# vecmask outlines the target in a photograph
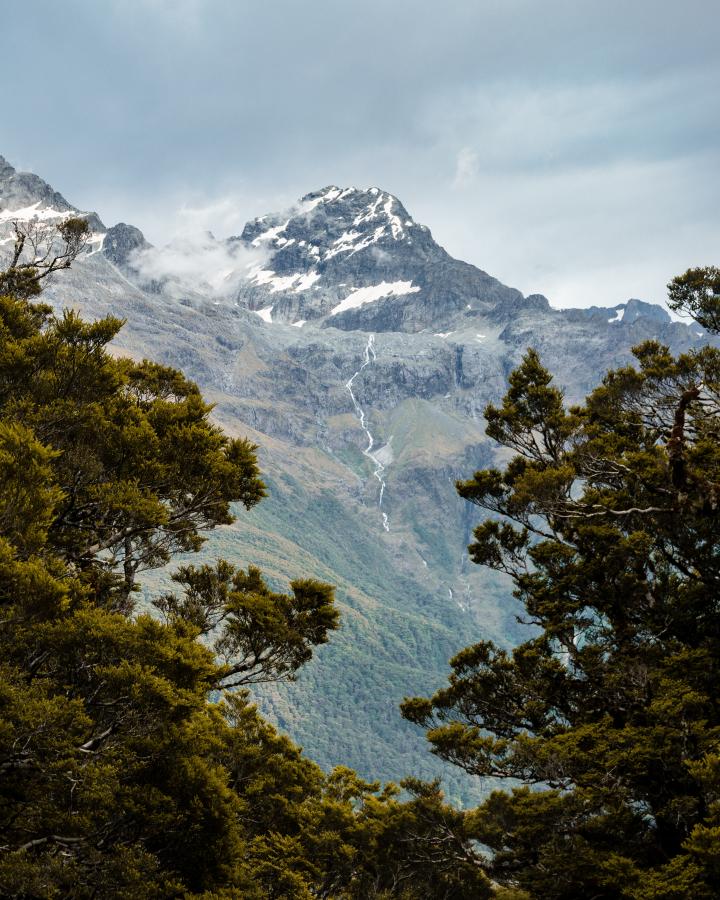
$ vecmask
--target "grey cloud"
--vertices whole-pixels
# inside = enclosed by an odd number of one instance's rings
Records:
[[[657,300],[678,265],[712,262],[718,242],[718,103],[720,19],[714,2],[531,0],[366,0],[361,5],[333,0],[256,2],[252,0],[110,0],[106,2],[37,0],[17,8],[4,20],[6,87],[1,152],[17,165],[35,169],[80,206],[98,208],[104,219],[134,221],[157,244],[179,229],[189,208],[217,208],[219,220],[201,222],[219,234],[236,232],[244,219],[286,206],[302,194],[328,183],[378,185],[399,195],[414,217],[428,224],[447,249],[528,292],[543,291],[562,304],[618,301],[633,293]]]

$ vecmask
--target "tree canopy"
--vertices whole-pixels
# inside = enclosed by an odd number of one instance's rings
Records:
[[[720,560],[720,351],[709,346],[674,357],[660,343],[649,342],[635,348],[636,364],[610,372],[580,407],[566,408],[562,394],[532,348],[512,375],[503,404],[486,408],[487,434],[513,454],[505,467],[482,470],[457,486],[460,495],[491,514],[476,530],[469,551],[474,562],[509,574],[531,630],[529,639],[510,651],[483,640],[453,658],[449,684],[431,697],[406,700],[403,715],[427,728],[432,751],[477,776],[509,780],[512,791],[495,791],[473,814],[472,833],[490,850],[484,867],[496,882],[541,898],[716,898],[720,875]],[[692,270],[671,283],[671,301],[716,331],[718,322],[717,269]]]

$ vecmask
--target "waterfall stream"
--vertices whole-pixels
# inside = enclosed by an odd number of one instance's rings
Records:
[[[363,452],[373,463],[374,467],[373,474],[380,486],[378,505],[382,515],[382,524],[386,532],[390,531],[388,515],[382,510],[382,506],[386,484],[383,475],[385,468],[373,452],[374,438],[367,426],[365,413],[355,397],[352,386],[354,381],[370,363],[376,361],[375,338],[372,333],[368,338],[364,353],[364,361],[360,367],[347,382],[345,386],[350,395],[356,415],[369,442]]]

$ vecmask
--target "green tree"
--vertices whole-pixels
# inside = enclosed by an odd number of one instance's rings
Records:
[[[364,783],[346,769],[327,775],[260,717],[242,686],[291,677],[338,624],[332,587],[308,578],[293,581],[289,594],[271,590],[256,568],[240,569],[224,561],[180,568],[173,577],[177,592],[157,598],[153,615],[133,609],[137,573],[168,562],[175,552],[200,549],[203,531],[231,521],[233,501],[251,507],[264,496],[253,444],[227,438],[212,422],[197,387],[175,371],[152,363],[113,358],[106,347],[122,324],[112,318],[92,323],[29,301],[38,277],[28,270],[22,283],[16,273],[0,282],[17,293],[0,297],[0,896],[27,898],[248,898],[483,897],[489,889],[475,858],[463,815],[447,808],[435,786],[412,785],[414,800],[399,801],[396,788]]]
[[[225,689],[294,677],[294,673],[311,658],[313,645],[324,642],[329,630],[337,628],[338,614],[334,607],[331,587],[310,579],[291,582],[292,596],[271,591],[263,579],[259,569],[251,566],[246,572],[238,570],[226,561],[220,559],[215,566],[182,566],[171,578],[184,589],[181,597],[168,593],[154,601],[154,605],[170,624],[186,623],[196,627],[198,635],[206,637],[214,634],[213,649],[224,664],[219,670],[217,686]]]
[[[250,658],[269,675],[290,675],[337,624],[331,587],[309,580],[297,582],[292,597],[270,592],[253,569],[242,583],[238,572],[219,647],[229,658],[223,663],[197,639],[203,631],[190,616],[164,625],[147,615],[129,617],[137,572],[167,562],[174,551],[199,549],[203,530],[232,521],[230,502],[238,501],[251,508],[264,494],[252,443],[227,439],[212,422],[197,387],[169,368],[115,359],[105,349],[122,323],[110,319],[88,324],[69,311],[57,318],[48,307],[26,301],[36,290],[0,297],[0,637],[3,665],[0,738],[0,830],[2,834],[1,893],[20,896],[146,896],[241,881],[243,834],[238,795],[227,786],[227,771],[218,757],[228,730],[207,698]],[[17,286],[20,269],[31,280],[60,265],[53,255],[45,270],[20,265],[17,245],[13,272],[3,283]]]
[[[562,395],[532,349],[514,373],[502,405],[487,408],[487,434],[513,454],[504,469],[485,469],[457,486],[461,496],[493,514],[478,527],[470,551],[473,561],[510,575],[533,635],[510,653],[484,640],[454,657],[449,685],[430,698],[405,701],[404,716],[425,727],[434,752],[474,775],[520,783],[509,793],[496,790],[472,815],[474,835],[491,850],[485,869],[496,882],[541,898],[716,898],[720,881],[720,711],[717,688],[720,671],[720,516],[720,351],[710,346],[673,358],[666,348],[652,341],[634,349],[638,364],[610,372],[583,405],[566,410]],[[670,294],[709,328],[718,320],[716,270],[697,270],[673,281]]]
[[[701,267],[687,270],[683,275],[676,278],[668,285],[670,308],[682,315],[690,316],[711,332],[720,333],[720,270],[716,267]]]
[[[87,221],[79,217],[69,216],[56,224],[34,220],[27,222],[15,221],[12,226],[14,234],[13,247],[8,267],[0,273],[0,295],[7,294],[26,299],[41,294],[43,280],[58,271],[68,269],[86,246],[90,233]]]
[[[60,495],[47,542],[74,568],[96,579],[99,569],[123,575],[106,599],[119,608],[129,603],[137,572],[167,562],[173,552],[197,550],[202,542],[201,531],[232,521],[229,502],[240,501],[249,509],[265,494],[252,444],[242,439],[230,440],[208,420],[211,407],[204,403],[197,386],[172,369],[148,362],[136,363],[112,358],[105,349],[123,323],[113,318],[87,323],[70,311],[57,318],[48,307],[0,297],[0,413],[5,421],[20,423],[31,429],[37,440],[55,450],[53,468]]]

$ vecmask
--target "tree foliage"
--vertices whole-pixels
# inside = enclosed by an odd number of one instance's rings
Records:
[[[197,387],[176,371],[154,363],[112,359],[105,349],[123,323],[112,317],[88,324],[72,311],[56,318],[48,307],[0,297],[0,412],[4,419],[30,428],[38,441],[54,450],[53,470],[60,495],[48,536],[49,545],[80,573],[86,570],[95,578],[99,568],[122,575],[122,584],[108,594],[108,601],[120,606],[128,602],[138,571],[167,562],[173,552],[198,550],[202,542],[201,531],[231,521],[229,502],[238,500],[250,509],[264,495],[252,444],[243,439],[229,440],[208,418],[211,409],[203,400]]]
[[[449,685],[430,698],[405,701],[404,716],[426,727],[434,752],[477,776],[507,779],[522,785],[509,793],[496,791],[473,814],[474,835],[491,850],[486,870],[497,882],[541,898],[715,898],[720,880],[720,713],[717,690],[720,673],[720,516],[720,351],[710,346],[674,358],[665,347],[653,341],[634,349],[637,365],[610,372],[583,405],[568,409],[533,349],[512,376],[503,404],[487,407],[487,433],[513,454],[505,468],[484,470],[457,486],[461,496],[492,514],[476,530],[470,553],[475,562],[509,574],[533,631],[531,638],[510,652],[483,640],[454,657]],[[693,270],[674,282],[676,309],[681,304],[709,329],[718,323],[717,270]]]
[[[0,896],[32,898],[268,898],[481,898],[490,892],[472,848],[465,815],[447,808],[436,785],[406,784],[412,799],[400,800],[396,788],[364,783],[345,768],[327,775],[260,717],[241,685],[291,677],[338,624],[332,588],[308,577],[294,581],[288,594],[273,590],[253,566],[243,570],[227,562],[180,568],[173,577],[177,590],[157,599],[153,611],[133,609],[136,578],[143,569],[167,563],[176,552],[199,549],[203,531],[232,521],[232,502],[252,507],[264,494],[252,443],[227,438],[213,423],[197,387],[175,371],[153,363],[114,359],[106,347],[122,324],[110,318],[89,324],[70,311],[58,316],[20,291],[0,297]],[[14,275],[4,280],[5,290],[19,283]]]
[[[14,240],[10,262],[6,269],[0,273],[0,295],[11,295],[23,300],[41,294],[43,280],[55,272],[68,269],[86,246],[91,233],[87,221],[81,217],[69,216],[57,223],[33,220],[29,222],[13,221]]]
[[[153,602],[169,623],[185,622],[194,625],[202,636],[214,635],[213,650],[224,663],[218,674],[218,687],[229,688],[293,677],[298,668],[311,658],[313,646],[325,641],[328,631],[337,627],[338,615],[333,605],[333,592],[331,587],[311,579],[292,581],[292,596],[271,591],[257,568],[251,566],[246,572],[235,568],[223,559],[214,566],[182,566],[171,578],[184,588],[182,597],[167,593]]]
[[[716,267],[700,267],[687,270],[684,274],[673,279],[668,286],[670,308],[679,313],[690,316],[710,332],[720,333],[720,270]]]

